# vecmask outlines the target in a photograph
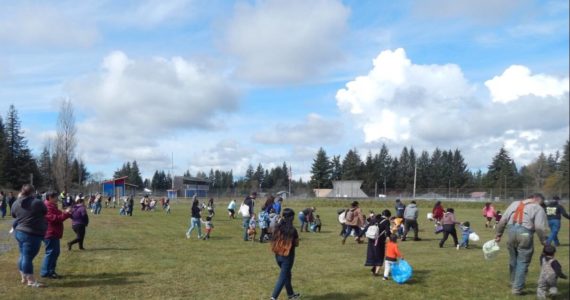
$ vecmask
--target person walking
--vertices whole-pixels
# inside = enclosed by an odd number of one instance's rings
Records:
[[[86,228],[89,223],[89,219],[86,208],[84,204],[84,198],[82,197],[76,200],[76,204],[73,206],[72,211],[71,217],[72,221],[72,228],[76,235],[75,239],[67,243],[68,250],[71,251],[74,244],[78,244],[80,250],[85,250],[84,245],[84,240],[86,232]]]
[[[351,233],[353,229],[356,237],[355,240],[358,243],[362,243],[360,236],[361,228],[365,224],[365,219],[361,209],[360,210],[358,201],[353,201],[351,204],[351,208],[346,212],[345,219],[346,230],[342,240],[342,244],[345,244],[347,238]]]
[[[432,210],[432,212],[433,218],[436,224],[436,225],[441,223],[441,221],[443,218],[445,211],[441,201],[437,201],[434,206]]]
[[[417,220],[419,212],[415,201],[411,201],[411,203],[407,206],[405,208],[403,216],[404,218],[404,232],[403,236],[401,240],[405,242],[410,229],[414,229],[414,241],[420,241],[419,234],[418,236],[419,228]]]
[[[444,244],[450,235],[452,236],[454,244],[454,247],[457,248],[458,244],[457,232],[455,226],[461,222],[456,221],[453,208],[448,208],[445,213],[442,220],[443,230],[443,236],[439,243],[439,247],[442,248]]]
[[[8,205],[10,209],[10,215],[12,215],[12,208],[13,204],[16,200],[16,197],[15,197],[13,192],[9,192],[8,197]]]
[[[4,219],[7,211],[7,197],[3,191],[0,191],[0,214],[2,219]]]
[[[70,208],[69,208],[64,211],[59,210],[58,205],[58,192],[48,192],[46,195],[46,199],[44,202],[47,208],[46,221],[47,219],[47,230],[44,238],[45,250],[45,254],[41,269],[40,276],[45,278],[46,277],[54,279],[61,278],[55,271],[57,265],[57,261],[60,254],[60,240],[63,235],[64,227],[63,222],[67,219],[71,217]]]
[[[199,202],[195,195],[194,196],[191,209],[191,216],[190,225],[188,230],[186,233],[186,238],[190,240],[191,234],[191,233],[196,227],[198,231],[198,239],[202,239],[201,224],[201,210],[199,206]]]
[[[495,216],[497,214],[496,213],[495,209],[491,203],[492,202],[486,202],[485,205],[482,210],[482,214],[484,218],[486,218],[485,228],[490,228],[492,227],[491,222]]]
[[[531,262],[534,251],[534,246],[533,237],[536,232],[539,239],[540,243],[544,245],[546,240],[546,230],[547,216],[541,204],[545,201],[543,195],[539,193],[536,193],[524,200],[512,202],[506,210],[502,218],[497,226],[495,241],[500,242],[504,232],[507,228],[508,236],[507,244],[510,258],[509,263],[510,281],[513,295],[523,295],[528,267]]]
[[[11,208],[11,214],[15,219],[15,237],[18,242],[20,255],[18,265],[21,277],[21,282],[27,286],[36,288],[45,286],[43,283],[37,282],[34,276],[33,263],[33,259],[37,256],[43,239],[47,230],[47,225],[45,217],[47,209],[43,202],[35,197],[35,188],[30,184],[24,184],[17,199],[13,204]]]
[[[276,262],[280,269],[280,272],[273,291],[271,299],[276,300],[284,286],[287,293],[288,299],[300,299],[300,293],[295,293],[292,284],[292,270],[295,259],[295,248],[299,246],[299,236],[297,231],[293,224],[295,213],[291,208],[284,208],[282,217],[273,234],[273,239],[271,245],[272,250],[275,254]]]
[[[550,230],[550,233],[546,241],[546,244],[549,245],[553,242],[557,248],[560,244],[558,237],[558,233],[560,229],[561,225],[561,218],[563,215],[566,219],[570,219],[570,217],[563,206],[559,202],[560,198],[558,196],[554,196],[552,201],[548,202],[545,208],[546,213]]]
[[[134,203],[134,197],[135,196],[131,195],[128,200],[127,209],[127,214],[128,216],[132,216],[133,215]]]
[[[380,268],[384,265],[386,238],[390,235],[390,220],[391,214],[389,210],[384,210],[382,214],[378,214],[371,218],[371,219],[360,235],[366,235],[368,242],[366,257],[365,266],[371,267],[371,272],[373,276],[380,276]]]
[[[245,205],[249,208],[247,212],[248,212],[247,216],[242,214],[243,239],[245,242],[249,241],[248,229],[250,224],[251,219],[254,213],[254,210],[255,200],[257,196],[257,192],[253,192],[248,196],[244,199],[243,205]]]
[[[404,213],[406,206],[402,203],[400,199],[396,199],[395,202],[395,214],[396,218],[404,218]]]

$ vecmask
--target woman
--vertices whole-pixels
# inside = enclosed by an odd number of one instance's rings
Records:
[[[82,197],[77,199],[72,211],[71,217],[72,221],[72,228],[76,235],[75,239],[67,243],[68,249],[70,252],[72,249],[72,245],[78,243],[80,250],[85,250],[84,245],[84,241],[86,230],[86,226],[87,228],[89,222],[89,218],[84,203],[84,198]]]
[[[198,199],[195,197],[192,204],[191,213],[191,223],[189,228],[187,232],[186,233],[186,238],[189,239],[192,231],[197,227],[198,233],[198,239],[202,238],[201,227],[201,216],[200,212],[201,212]]]
[[[17,200],[13,203],[11,213],[15,220],[16,225],[15,230],[15,237],[18,242],[19,246],[20,255],[18,264],[22,283],[35,288],[45,286],[35,280],[33,269],[33,260],[38,253],[43,239],[47,229],[47,224],[45,218],[47,212],[47,208],[42,201],[34,196],[35,190],[33,186],[29,184],[25,184],[22,188]]]
[[[436,223],[436,224],[440,224],[441,221],[444,215],[444,213],[445,211],[443,206],[442,205],[441,201],[437,201],[434,206],[432,210],[433,218]]]
[[[455,225],[459,224],[461,223],[456,221],[453,208],[448,208],[442,220],[443,228],[443,237],[439,243],[439,247],[443,249],[443,245],[448,238],[449,235],[451,235],[453,239],[454,243],[454,247],[457,247],[458,243],[456,230]]]
[[[275,254],[276,262],[280,269],[280,273],[274,288],[271,299],[276,300],[278,297],[283,287],[285,287],[289,299],[300,299],[300,294],[294,292],[291,281],[292,281],[292,275],[291,271],[295,260],[295,248],[298,247],[299,241],[298,233],[293,225],[293,221],[295,214],[293,210],[289,208],[284,208],[282,217],[273,234],[272,246],[272,250]]]
[[[268,213],[269,214],[271,210],[272,209],[275,202],[275,197],[271,195],[270,195],[268,196],[267,196],[266,200],[263,206],[262,205],[262,210]]]
[[[346,212],[345,218],[346,230],[341,244],[345,244],[347,238],[350,234],[353,229],[356,236],[355,241],[358,243],[362,243],[360,236],[361,227],[364,225],[364,217],[357,201],[353,201],[351,204],[351,208]]]
[[[372,276],[380,276],[380,269],[384,263],[386,238],[390,233],[390,224],[389,219],[391,216],[390,210],[384,210],[381,215],[376,215],[370,219],[370,223],[365,227],[361,234],[362,235],[366,234],[368,240],[367,255],[365,263],[365,266],[371,267]]]
[[[47,231],[44,238],[45,250],[45,254],[40,274],[41,276],[56,279],[60,277],[55,271],[58,258],[60,254],[60,239],[62,238],[64,229],[63,222],[71,216],[70,209],[69,207],[65,212],[58,209],[58,192],[48,192],[46,195],[46,199],[44,202],[47,208],[46,221],[47,219]]]
[[[210,198],[207,204],[207,208],[209,216],[211,217],[215,216],[214,205],[214,198]]]

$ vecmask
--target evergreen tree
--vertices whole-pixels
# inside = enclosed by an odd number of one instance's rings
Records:
[[[343,160],[342,167],[342,180],[362,180],[363,166],[362,161],[356,149],[350,149]]]
[[[427,151],[423,151],[417,161],[417,172],[416,185],[417,191],[426,192],[429,187],[430,179],[430,156]]]
[[[342,165],[340,159],[340,155],[338,155],[332,157],[331,165],[332,167],[331,177],[331,181],[337,181],[342,179]]]
[[[55,189],[55,180],[53,175],[52,156],[49,150],[49,146],[44,146],[41,154],[40,155],[38,165],[40,176],[42,179],[43,187],[48,190],[52,190]]]
[[[136,160],[134,160],[131,166],[128,179],[130,183],[135,185],[139,188],[140,188],[144,185],[141,174],[138,164]]]
[[[518,171],[515,162],[510,157],[507,151],[502,147],[493,159],[484,180],[487,188],[493,188],[493,195],[499,195],[506,198],[510,196],[508,192],[509,189],[514,189],[519,187]]]
[[[5,181],[5,171],[6,151],[7,151],[6,146],[7,144],[6,139],[6,135],[5,126],[2,118],[0,115],[0,186],[4,186],[6,182]]]
[[[460,188],[464,187],[467,183],[468,179],[468,175],[469,173],[463,157],[459,149],[456,149],[453,154],[451,168],[451,186],[456,188]],[[449,152],[451,155],[451,150]]]
[[[321,147],[318,151],[312,165],[311,170],[311,179],[310,183],[312,188],[331,188],[332,186],[331,180],[332,168],[331,164],[325,150]]]

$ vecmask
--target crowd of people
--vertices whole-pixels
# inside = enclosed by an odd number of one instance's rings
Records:
[[[88,210],[94,215],[100,214],[103,198],[101,194],[85,197],[81,194],[74,196],[55,192],[37,193],[32,185],[23,185],[18,197],[0,191],[0,211],[4,218],[8,206],[14,219],[12,230],[19,245],[20,254],[18,265],[22,283],[30,287],[45,287],[34,277],[33,262],[40,250],[41,244],[45,244],[45,253],[39,274],[43,278],[61,278],[56,271],[65,220],[70,219],[75,238],[66,244],[70,252],[76,243],[80,250],[84,250],[84,238],[89,221]],[[508,242],[510,283],[513,295],[523,295],[528,270],[534,251],[533,235],[537,235],[543,247],[540,259],[541,270],[536,296],[540,298],[556,295],[557,278],[567,278],[555,256],[556,249],[560,244],[558,237],[562,217],[570,219],[569,215],[556,197],[547,202],[541,194],[534,194],[527,199],[510,203],[503,216],[490,202],[484,204],[482,211],[485,228],[497,230],[495,240],[498,244],[506,231]],[[238,209],[236,200],[231,200],[227,208],[229,220],[236,219],[236,212],[242,216],[243,241],[270,242],[280,271],[271,299],[276,299],[284,287],[289,299],[298,299],[300,295],[294,292],[291,281],[296,248],[299,244],[299,234],[292,221],[298,216],[300,232],[320,232],[322,224],[314,206],[304,208],[296,215],[292,209],[283,207],[283,198],[268,195],[256,213],[255,206],[258,194],[254,191],[242,201]],[[371,211],[365,216],[358,201],[353,201],[349,208],[337,210],[341,231],[341,241],[344,245],[349,236],[353,236],[356,243],[367,243],[364,265],[370,268],[372,276],[381,276],[383,280],[389,280],[391,266],[399,259],[403,259],[403,255],[398,246],[398,241],[405,242],[409,233],[413,232],[413,241],[420,241],[418,220],[419,210],[416,201],[410,201],[407,205],[397,198],[394,207],[394,216],[388,208],[377,214]],[[474,232],[469,221],[458,222],[453,207],[444,208],[439,200],[428,214],[428,219],[434,222],[435,234],[443,234],[438,244],[442,249],[450,235],[456,248],[469,248],[469,242]],[[214,227],[215,207],[213,198],[201,203],[195,195],[192,200],[190,224],[185,237],[189,239],[196,229],[198,239],[211,239]],[[153,211],[159,202],[146,195],[141,200],[141,211]],[[134,200],[132,195],[124,199],[124,215],[131,215]],[[165,197],[159,200],[163,211],[170,212],[170,200]],[[458,239],[457,225],[462,233]]]

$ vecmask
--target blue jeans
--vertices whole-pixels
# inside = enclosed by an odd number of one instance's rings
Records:
[[[291,269],[292,270],[295,258],[294,252],[287,256],[281,256],[277,255],[275,256],[277,264],[280,268],[280,273],[274,288],[272,295],[275,299],[277,299],[283,287],[285,286],[286,290],[288,296],[292,296],[294,293],[293,288],[291,283],[292,277]]]
[[[42,265],[41,269],[40,274],[43,277],[49,276],[55,273],[58,258],[60,254],[60,240],[55,238],[53,239],[44,239],[45,249],[45,256]]]
[[[510,257],[509,269],[510,273],[510,279],[512,286],[512,292],[520,292],[524,289],[526,277],[528,270],[528,266],[530,265],[534,250],[533,239],[533,232],[520,225],[516,224],[514,225],[510,225],[508,235],[508,240],[507,244]]]
[[[98,204],[95,204],[94,207],[94,214],[100,214],[101,212],[102,206],[99,202]]]
[[[547,221],[551,231],[546,241],[546,244],[551,244],[553,241],[555,246],[559,246],[561,244],[560,243],[557,236],[560,229],[561,220],[559,219],[552,219]]]
[[[244,230],[243,237],[244,241],[248,241],[249,239],[249,237],[247,231],[249,227],[249,222],[250,224],[251,217],[243,217],[243,221],[242,225]]]
[[[460,244],[460,247],[468,247],[469,245],[469,235],[467,234],[468,235],[463,234],[462,236],[462,240]]]
[[[304,214],[302,213],[304,212],[299,212],[298,217],[298,218],[300,222],[300,231],[302,232],[305,227],[305,224],[307,224],[306,218]]]
[[[0,213],[2,218],[5,218],[6,212],[6,206],[0,206]]]
[[[195,228],[197,227],[198,233],[198,238],[200,238],[202,237],[201,228],[201,223],[200,218],[191,218],[191,224],[187,232],[187,235],[190,236],[190,235],[194,229]]]
[[[43,237],[39,236],[32,235],[18,230],[15,231],[15,237],[18,242],[20,255],[18,263],[19,270],[23,273],[27,275],[33,275],[33,259],[35,258],[39,251]]]

